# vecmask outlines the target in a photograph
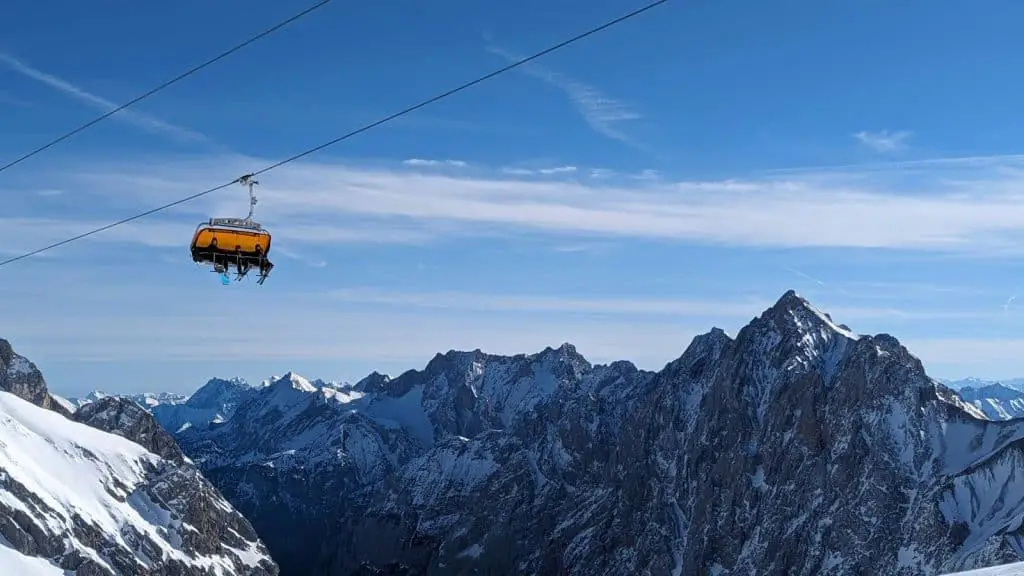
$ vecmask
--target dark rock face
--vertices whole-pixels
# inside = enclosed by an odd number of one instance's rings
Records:
[[[1024,543],[1019,511],[1024,505],[1024,422],[994,422],[926,374],[921,362],[889,335],[860,336],[839,325],[791,291],[732,338],[717,328],[696,338],[680,357],[656,373],[639,370],[627,361],[594,367],[568,345],[534,354],[500,358],[477,351],[439,354],[425,368],[392,379],[376,374],[350,388],[326,392],[291,374],[244,401],[224,425],[177,436],[184,450],[251,520],[281,564],[283,574],[501,574],[802,575],[830,574],[933,575],[1017,560]]]
[[[134,402],[125,398],[114,396],[109,396],[85,405],[72,414],[74,420],[105,431],[124,437],[137,443],[151,452],[180,465],[186,464],[186,458],[172,436],[158,424],[154,417],[141,406]]]
[[[44,378],[34,363],[16,353],[7,340],[0,339],[0,389],[11,393],[42,408],[55,411],[65,416],[69,416],[70,412],[56,401],[49,393]]]

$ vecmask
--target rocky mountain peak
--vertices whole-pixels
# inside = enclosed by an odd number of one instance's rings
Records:
[[[137,403],[127,398],[116,396],[108,396],[82,406],[71,416],[74,420],[104,431],[121,436],[142,446],[151,452],[180,465],[185,463],[187,459],[170,433],[163,428],[150,413]]]
[[[240,378],[223,379],[219,378],[211,378],[208,382],[194,392],[187,400],[187,405],[197,408],[210,408],[218,406],[224,402],[226,396],[236,396],[245,391],[253,389],[244,379]]]
[[[478,348],[471,351],[451,350],[443,354],[437,353],[426,366],[423,370],[424,373],[457,372],[465,372],[475,363],[486,362],[488,355]]]
[[[708,332],[695,336],[679,358],[669,365],[689,365],[708,358],[716,359],[722,355],[728,348],[734,344],[734,340],[722,329],[715,327]]]
[[[391,378],[374,370],[373,372],[357,382],[354,386],[354,390],[370,393],[380,393],[386,391]]]
[[[793,289],[789,289],[784,292],[776,302],[769,310],[786,310],[788,311],[800,309],[810,309],[812,306],[809,301],[802,297]]]
[[[319,389],[312,384],[309,380],[293,372],[289,371],[279,377],[271,379],[268,387],[274,390],[280,390],[289,389],[305,393],[311,393],[315,392]]]
[[[757,320],[770,325],[786,337],[799,338],[807,334],[820,333],[831,334],[855,340],[859,337],[843,325],[835,323],[829,314],[816,308],[807,300],[799,295],[793,290],[787,290],[774,305],[764,311],[750,326],[759,324]]]
[[[546,361],[564,365],[567,373],[571,372],[573,378],[577,379],[593,368],[592,364],[581,354],[573,344],[566,342],[555,348],[547,348],[536,356],[539,361]]]
[[[0,339],[0,390],[7,391],[33,404],[66,416],[70,416],[70,411],[50,395],[46,382],[36,365],[24,357],[16,353],[8,340]]]
[[[553,348],[549,346],[538,354],[542,356],[551,355],[556,355],[557,357],[576,361],[588,362],[583,355],[578,352],[577,348],[572,344],[568,342],[564,342],[557,347]]]

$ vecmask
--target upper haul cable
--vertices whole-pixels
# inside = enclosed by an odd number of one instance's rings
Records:
[[[288,18],[212,58],[190,69],[104,114],[21,156],[1,166],[0,173],[89,128],[94,125],[168,87],[257,41],[296,21],[329,3],[332,0],[321,0],[320,2]]]
[[[87,237],[184,203],[248,180],[381,125],[455,94],[588,37],[613,26],[640,15],[668,1],[669,0],[655,0],[655,1],[579,34],[468,82],[377,120],[329,141],[291,156],[254,172],[169,203],[134,215],[49,245],[0,261],[0,267]]]

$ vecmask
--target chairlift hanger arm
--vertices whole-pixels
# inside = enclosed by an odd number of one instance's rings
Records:
[[[252,222],[257,201],[257,200],[254,190],[254,186],[259,184],[259,181],[254,178],[254,174],[249,173],[240,177],[235,181],[240,184],[248,187],[250,202],[249,212],[247,216],[244,220],[247,222]]]

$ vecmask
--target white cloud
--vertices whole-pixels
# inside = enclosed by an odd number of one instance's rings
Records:
[[[536,170],[540,174],[547,175],[565,173],[571,173],[576,171],[578,169],[574,166],[561,166],[557,167],[547,168]]]
[[[509,167],[511,168],[503,168],[502,172],[506,174],[511,175],[523,176],[536,174],[536,171],[530,169]]]
[[[479,348],[496,353],[511,354],[534,351],[566,341],[574,342],[591,360],[602,361],[626,358],[654,368],[680,354],[697,330],[672,322],[625,318],[621,321],[547,316],[528,318],[515,314],[482,311],[424,310],[414,306],[382,310],[268,283],[259,290],[182,279],[162,266],[139,269],[136,275],[116,275],[104,268],[60,274],[26,273],[32,284],[5,284],[0,289],[0,317],[4,318],[3,335],[22,349],[44,350],[46,361],[132,361],[163,360],[243,362],[258,359],[406,362],[411,366],[423,366],[438,350]],[[62,288],[68,284],[78,287],[70,291]],[[224,340],[225,329],[233,336]]]
[[[265,361],[274,359],[390,362],[401,361],[416,367],[424,366],[435,353],[453,349],[469,350],[480,348],[488,352],[508,355],[533,352],[568,341],[573,342],[590,361],[605,362],[623,359],[633,360],[646,368],[656,369],[681,354],[697,331],[678,326],[664,325],[638,325],[632,322],[522,323],[510,317],[484,320],[467,317],[424,316],[420,314],[369,314],[354,312],[339,313],[311,312],[278,322],[275,317],[269,321],[235,323],[238,336],[226,342],[196,336],[198,330],[217,332],[224,325],[201,318],[168,319],[160,324],[160,332],[144,339],[139,337],[142,328],[117,321],[106,321],[111,331],[101,338],[80,332],[41,335],[22,331],[16,340],[37,348],[36,342],[44,342],[48,360],[113,361],[165,360],[243,362],[258,358]],[[338,330],[337,326],[359,326],[360,330]],[[302,322],[307,330],[295,330],[295,322]],[[429,322],[430,330],[412,329]],[[275,331],[275,338],[266,337],[269,331]]]
[[[919,302],[946,298],[958,303],[967,301],[982,303],[986,301],[997,302],[1005,296],[1005,291],[997,286],[970,286],[957,282],[939,283],[917,282],[900,282],[873,280],[842,281],[822,280],[825,289],[813,277],[807,281],[819,285],[818,291],[823,293],[831,291],[844,297],[877,302],[899,300]]]
[[[901,339],[901,343],[913,354],[921,359],[928,373],[934,377],[947,377],[956,378],[970,376],[998,378],[1020,377],[1024,372],[1024,339],[1014,338],[1005,339],[993,337],[991,338],[911,338]]]
[[[787,270],[800,277],[815,283],[820,286],[827,286],[827,284],[823,281],[798,270],[793,268],[788,268]]]
[[[753,298],[717,300],[674,298],[650,298],[576,297],[521,294],[495,294],[452,291],[422,292],[404,292],[366,288],[346,288],[329,292],[333,299],[356,304],[467,311],[574,314],[648,316],[681,316],[693,319],[732,318],[746,322],[774,304],[775,299]],[[871,319],[906,320],[998,317],[997,311],[989,309],[906,309],[895,307],[853,306],[839,304],[823,307],[837,322]],[[690,322],[699,326],[703,321]]]
[[[427,159],[411,158],[403,161],[403,164],[413,166],[429,166],[433,167],[440,166],[466,167],[467,165],[466,161],[446,159],[448,160],[437,160]]]
[[[32,108],[36,106],[32,103],[17,97],[6,91],[0,90],[0,105],[16,107]]]
[[[423,366],[436,351],[478,348],[500,354],[531,352],[566,341],[574,343],[584,355],[597,363],[626,358],[645,368],[656,369],[680,355],[693,337],[717,324],[732,334],[772,303],[769,298],[704,299],[577,297],[461,292],[408,292],[359,288],[319,293],[269,283],[257,290],[244,286],[220,287],[214,280],[204,281],[202,270],[189,275],[162,265],[146,266],[144,261],[128,275],[112,261],[90,269],[13,269],[0,290],[0,315],[4,320],[2,336],[13,340],[15,345],[44,351],[47,361],[131,361],[164,360],[242,362],[253,360],[403,362],[410,366]],[[1024,344],[997,346],[1001,353],[989,351],[982,345],[961,349],[956,341],[909,342],[910,349],[924,358],[946,360],[973,357],[963,350],[978,350],[981,358],[1007,358],[1023,349]],[[815,302],[841,323],[853,318],[900,319],[899,310],[833,306]],[[911,310],[901,317],[939,318],[950,311]],[[224,329],[231,331],[232,338],[223,340]]]
[[[773,303],[765,300],[731,301],[711,301],[676,299],[637,299],[546,296],[515,294],[488,294],[451,291],[441,292],[397,292],[363,288],[351,288],[332,291],[331,297],[351,303],[389,305],[422,308],[451,309],[474,311],[505,312],[541,312],[644,315],[721,316],[753,317]]]
[[[302,255],[302,247],[313,245],[335,245],[352,243],[367,244],[421,244],[430,241],[433,235],[426,231],[391,229],[381,229],[366,225],[354,225],[350,227],[294,223],[275,226],[271,229],[274,242],[271,252],[271,259],[276,260],[275,254],[303,262],[313,267],[322,267],[326,265],[323,259]],[[35,255],[31,258],[49,257],[65,260],[73,249],[76,255],[88,251],[106,258],[116,257],[118,253],[109,244],[139,245],[148,248],[181,251],[185,259],[197,223],[172,222],[155,219],[137,221],[112,228],[50,251]],[[108,221],[97,220],[91,221],[77,220],[0,218],[0,259],[19,255],[107,225]]]
[[[279,246],[275,246],[274,251],[275,255],[283,256],[290,259],[301,262],[311,267],[318,268],[322,268],[327,266],[327,262],[322,259],[312,258],[307,256]]]
[[[582,243],[569,243],[557,244],[551,248],[554,252],[565,253],[586,253],[597,254],[606,253],[616,245],[608,243],[584,242]]]
[[[0,246],[11,252],[21,252],[30,250],[74,236],[85,233],[110,223],[105,220],[66,219],[46,218],[0,218]],[[158,219],[136,221],[113,228],[103,233],[93,235],[91,238],[101,242],[135,243],[150,247],[177,247],[183,243],[187,246],[194,228],[185,224],[162,221]]]
[[[1024,158],[1024,154],[1005,154],[1003,155],[921,158],[912,160],[893,160],[835,165],[819,165],[779,168],[768,170],[768,174],[793,173],[803,173],[820,174],[836,172],[860,173],[882,171],[913,170],[938,170],[994,168],[1007,165],[1020,165]]]
[[[0,53],[0,62],[6,65],[10,69],[88,104],[105,112],[116,109],[120,105],[91,93],[63,79],[30,66],[23,61],[8,54]],[[190,141],[207,141],[206,136],[193,130],[172,124],[146,114],[128,109],[120,111],[112,116],[132,123],[144,129],[168,135],[181,140]]]
[[[440,173],[395,166],[369,168],[340,163],[293,163],[262,176],[257,216],[274,231],[279,263],[301,273],[283,274],[257,289],[225,287],[189,261],[186,247],[196,224],[212,215],[245,215],[245,188],[231,188],[39,256],[59,263],[31,259],[0,270],[0,313],[5,337],[24,340],[54,359],[213,359],[240,363],[257,356],[287,359],[356,359],[374,362],[402,361],[420,367],[437,350],[478,347],[498,353],[528,352],[569,340],[595,362],[624,358],[653,369],[679,355],[694,335],[718,324],[732,333],[774,301],[778,294],[759,292],[770,281],[735,292],[758,297],[652,297],[642,294],[603,296],[417,290],[393,285],[386,290],[350,287],[331,294],[311,293],[337,281],[358,282],[351,274],[330,275],[336,268],[330,248],[341,242],[425,243],[444,238],[543,232],[539,246],[567,250],[595,246],[624,246],[629,239],[654,239],[744,247],[865,247],[944,251],[958,254],[1019,253],[1024,243],[1024,157],[1001,157],[838,171],[832,170],[714,181],[669,179],[644,180],[617,173],[601,180],[568,181],[556,174],[511,178],[499,168]],[[80,165],[57,165],[32,182],[39,189],[68,190],[66,197],[45,198],[47,217],[11,214],[0,220],[0,247],[9,252],[31,249],[210,187],[271,162],[236,156],[180,160],[128,158]],[[977,298],[950,298],[947,307],[931,298],[988,287],[896,283],[860,278],[855,282],[835,278],[805,262],[793,262],[793,273],[777,272],[797,284],[801,272],[858,297],[823,296],[814,303],[850,326],[900,333],[913,321],[1006,318],[1001,305],[1013,290],[999,285]],[[978,367],[989,361],[1013,368],[1024,346],[1013,340],[906,339],[909,349],[938,370],[959,362]],[[242,335],[228,347],[210,345],[217,333],[225,325]],[[137,252],[116,245],[138,243]],[[51,215],[51,204],[65,209]]]
[[[519,176],[546,175],[545,176],[560,174],[567,174],[577,172],[578,167],[566,165],[546,168],[531,169],[519,167],[506,167],[501,169],[502,173],[510,175]]]
[[[741,180],[702,181],[661,179],[652,181],[608,177],[597,184],[534,177],[521,179],[478,171],[468,176],[333,164],[292,163],[263,176],[257,217],[281,238],[299,243],[328,245],[340,242],[382,242],[423,243],[439,237],[511,235],[521,232],[543,232],[560,239],[637,238],[743,247],[910,249],[974,255],[1003,255],[1024,253],[1024,198],[1017,192],[1024,187],[1024,160],[1009,160],[1004,163],[956,169],[954,179],[938,165],[928,171],[874,170],[852,176],[847,172],[806,173]],[[54,172],[54,183],[42,178],[38,185],[73,190],[94,197],[91,207],[109,203],[121,214],[152,207],[205,188],[268,162],[252,159],[212,158],[199,161],[92,164],[80,172],[70,168]],[[141,243],[171,246],[173,238],[189,237],[195,224],[211,215],[245,215],[246,197],[242,188],[224,190],[168,211],[162,219],[139,220],[138,226],[155,226],[158,233],[140,238]],[[54,238],[57,228],[72,230],[67,223],[37,226],[10,220],[0,234],[11,234],[16,245],[41,243],[38,235]],[[126,240],[137,237],[124,230],[101,233]],[[95,217],[73,230],[103,222]]]
[[[521,65],[519,69],[557,88],[566,94],[591,128],[600,134],[635,147],[641,147],[637,142],[625,134],[619,126],[630,121],[641,119],[642,115],[627,104],[607,95],[595,87],[562,74],[551,71],[533,62]],[[490,46],[486,49],[511,63],[523,59],[521,56],[494,46]]]
[[[905,141],[913,134],[908,131],[889,132],[888,130],[883,130],[879,132],[873,132],[863,131],[855,133],[853,136],[865,145],[881,153],[891,152],[902,149],[906,147]]]

